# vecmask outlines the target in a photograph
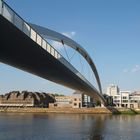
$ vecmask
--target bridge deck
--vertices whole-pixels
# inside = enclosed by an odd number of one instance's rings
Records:
[[[23,32],[1,15],[0,16],[0,31],[1,35],[0,44],[0,61],[7,64],[15,67],[41,77],[59,84],[66,86],[75,90],[78,90],[84,93],[99,99],[100,100],[104,101],[104,98],[99,94],[97,90],[92,87],[83,80],[76,74],[78,73],[73,72],[67,66],[57,60],[62,58],[58,57],[57,59],[48,52],[42,48],[39,44],[35,42]]]

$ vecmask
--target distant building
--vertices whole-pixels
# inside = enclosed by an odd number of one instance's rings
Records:
[[[94,106],[94,102],[93,98],[89,96],[84,94],[83,97],[83,107],[93,107]]]
[[[54,107],[64,108],[62,107],[67,108],[71,108],[72,107],[72,103],[73,97],[71,96],[55,96],[55,100]]]
[[[75,93],[71,96],[55,96],[55,103],[50,103],[49,106],[51,108],[79,108],[83,107],[82,101],[83,101],[82,97],[84,96],[81,94],[77,94]]]
[[[107,89],[107,95],[111,96],[113,99],[113,103],[116,107],[120,107],[135,108],[140,108],[140,91],[137,91],[136,93],[136,91],[132,93],[129,91],[122,91],[118,92],[119,90],[118,86],[117,86],[112,85],[111,87],[110,85]]]
[[[74,95],[68,96],[55,96],[55,100],[56,102],[52,104],[49,104],[49,107],[54,108],[54,107],[57,108],[76,108],[89,107],[93,107],[93,102],[92,98],[89,97],[89,96],[82,94],[81,93],[76,91],[76,92],[72,94]]]
[[[136,91],[132,93],[129,97],[130,107],[133,108],[140,108],[140,91]]]
[[[83,101],[84,95],[77,92],[76,91],[73,95],[73,99],[72,103],[73,101],[72,106],[74,108],[82,108],[83,106]]]
[[[22,91],[22,92],[17,91],[13,91],[4,95],[0,95],[0,107],[42,107],[59,108],[77,108],[88,107],[92,107],[93,105],[93,100],[89,96],[82,94],[78,92],[75,92],[72,96],[68,96],[55,94],[50,94],[35,92]]]
[[[109,96],[113,96],[119,94],[119,90],[118,86],[111,84],[113,85],[110,85],[107,89],[107,93],[105,93]]]
[[[86,108],[90,107],[93,107],[94,106],[94,102],[93,98],[87,95],[83,94],[80,93],[82,92],[75,91],[77,92],[73,93],[72,97],[73,95],[73,108],[77,108],[88,107]]]
[[[54,97],[50,94],[42,93],[34,92],[22,91],[24,92],[14,91],[9,93],[8,93],[4,95],[0,95],[0,107],[48,107],[49,103],[53,103],[55,101]]]
[[[129,91],[120,91],[121,101],[120,102],[122,107],[129,107],[129,98],[131,94],[131,92]]]

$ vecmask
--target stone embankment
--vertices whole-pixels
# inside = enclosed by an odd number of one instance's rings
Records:
[[[0,112],[4,112],[19,113],[66,113],[81,114],[140,114],[140,109],[137,109],[133,110],[135,109],[123,108],[113,108],[109,107],[111,108],[81,108],[77,109],[71,108],[0,108]]]
[[[111,114],[111,111],[106,108],[83,108],[79,109],[67,108],[0,108],[0,112],[5,112],[20,113],[68,113],[83,114]]]

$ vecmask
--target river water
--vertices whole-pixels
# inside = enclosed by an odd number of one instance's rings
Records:
[[[47,114],[15,113],[0,113],[0,140],[140,140],[140,115],[104,115],[76,114]]]

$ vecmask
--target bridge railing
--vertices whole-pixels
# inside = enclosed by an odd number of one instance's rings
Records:
[[[5,18],[20,30],[23,32],[35,42],[49,53],[67,67],[79,77],[91,86],[92,86],[90,82],[77,70],[60,54],[57,50],[53,47],[38,33],[22,18],[12,9],[7,5],[4,1],[0,0],[0,15],[1,15]]]
[[[23,32],[34,41],[39,45],[46,50],[57,59],[60,59],[58,58],[62,57],[59,52],[55,49],[44,39],[43,38],[43,37],[36,32],[27,22],[23,19],[13,10],[4,2],[0,0],[0,14],[13,24],[20,30]]]

